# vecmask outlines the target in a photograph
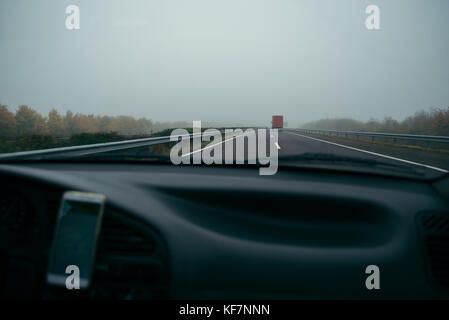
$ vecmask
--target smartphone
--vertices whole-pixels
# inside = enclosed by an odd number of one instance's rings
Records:
[[[75,276],[79,276],[77,289],[87,289],[91,283],[96,254],[97,242],[100,231],[106,196],[101,194],[70,191],[64,193],[60,207],[53,240],[47,272],[47,284],[59,287],[68,287],[67,282],[68,277],[74,272],[76,272]]]

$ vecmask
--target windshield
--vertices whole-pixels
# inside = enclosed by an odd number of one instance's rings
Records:
[[[1,0],[0,8],[0,161],[23,159],[34,160],[144,161],[149,163],[165,161],[174,164],[245,164],[270,167],[264,174],[275,174],[278,167],[319,167],[366,172],[381,171],[390,175],[439,176],[449,171],[449,50],[449,4],[447,0],[348,1],[312,0],[289,1],[285,0],[170,1],[156,0],[147,1],[95,0],[61,1]]]

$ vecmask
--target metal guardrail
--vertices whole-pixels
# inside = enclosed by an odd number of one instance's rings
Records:
[[[342,136],[349,137],[350,135],[358,137],[360,136],[371,137],[373,141],[375,137],[382,138],[389,138],[395,140],[409,140],[430,142],[434,142],[449,143],[449,136],[437,136],[423,135],[403,134],[383,133],[369,132],[347,131],[328,130],[308,129],[295,129],[295,131],[304,133],[313,134],[331,135],[335,134],[335,136]]]
[[[146,138],[120,141],[116,142],[102,143],[77,146],[66,147],[46,149],[12,153],[0,154],[0,160],[15,159],[26,159],[38,160],[43,159],[48,156],[71,157],[118,150],[122,150],[170,142],[170,136],[161,136],[163,137]],[[408,134],[399,134],[350,131],[325,130],[311,129],[283,129],[310,134],[316,134],[342,136],[349,137],[350,135],[358,137],[360,136],[371,137],[374,142],[374,137],[383,138],[389,138],[395,140],[410,140],[432,142],[449,143],[449,136],[443,136],[416,135]],[[194,134],[188,134],[189,138],[195,136]]]
[[[0,160],[16,159],[25,160],[31,159],[34,160],[38,160],[43,159],[48,156],[52,156],[67,157],[87,155],[90,154],[106,152],[118,150],[122,150],[151,145],[166,143],[170,142],[170,136],[163,136],[161,137],[147,138],[128,140],[115,142],[103,143],[56,148],[19,152],[0,154]],[[189,134],[188,137],[193,137],[197,134]]]

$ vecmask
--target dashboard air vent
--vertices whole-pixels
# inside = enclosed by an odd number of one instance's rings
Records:
[[[127,253],[125,254],[135,253],[150,254],[154,252],[156,245],[154,239],[150,237],[143,232],[129,225],[124,224],[117,220],[109,216],[105,216],[102,224],[99,247],[99,252],[116,253]]]
[[[165,244],[160,235],[151,227],[115,210],[106,207],[103,219],[98,243],[97,260],[95,266],[95,273],[92,286],[92,299],[115,299],[119,300],[128,299],[155,299],[166,298],[168,294],[168,257]]]
[[[449,289],[449,213],[435,212],[426,212],[420,215],[420,224],[430,265],[430,271],[434,279],[438,285]]]

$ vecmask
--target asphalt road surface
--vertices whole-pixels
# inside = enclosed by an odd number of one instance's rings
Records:
[[[341,156],[358,157],[392,163],[396,164],[401,163],[406,163],[410,165],[426,166],[438,171],[445,172],[449,170],[449,155],[435,152],[430,152],[404,148],[387,146],[360,141],[356,141],[340,138],[316,135],[306,135],[289,131],[281,131],[279,134],[280,155],[286,155],[304,152],[317,153],[330,153]]]
[[[281,166],[283,160],[300,155],[309,155],[313,160],[309,158],[304,159],[300,158],[297,161],[316,163],[317,159],[312,158],[317,155],[324,159],[318,159],[323,164],[343,164],[345,158],[366,160],[391,165],[390,171],[395,168],[406,167],[428,172],[438,175],[449,172],[449,155],[442,153],[424,151],[412,149],[376,144],[366,142],[326,136],[299,133],[292,130],[278,130],[278,141],[271,145],[272,148],[276,148]],[[231,163],[237,163],[236,158],[236,139],[227,139],[223,138],[221,142],[203,142],[201,149],[194,150],[190,149],[190,152],[184,154],[184,157],[190,157],[192,164],[194,155],[201,159],[201,153],[205,154],[210,153],[218,146],[222,151],[222,156],[231,160]],[[176,142],[169,144],[159,144],[138,148],[133,150],[141,150],[143,156],[158,153],[164,156],[168,156],[172,147]],[[243,162],[248,163],[248,145],[245,141],[243,152],[244,157]],[[226,143],[229,147],[229,143],[232,143],[233,149],[232,155],[226,153]],[[267,131],[266,138],[266,150],[270,149],[270,135]],[[112,154],[121,154],[127,150],[118,150]],[[339,161],[332,160],[333,157],[339,157]],[[255,154],[258,153],[256,142],[256,149]],[[136,154],[137,158],[141,154]]]
[[[335,156],[342,158],[350,158],[381,162],[395,166],[405,166],[439,174],[448,172],[449,168],[449,155],[440,153],[423,151],[411,149],[381,145],[372,143],[318,135],[307,135],[289,130],[280,130],[278,133],[278,140],[275,145],[277,149],[280,162],[283,158],[298,155],[302,155],[306,154],[310,155]],[[245,143],[245,161],[247,161],[248,147]],[[222,142],[222,152],[225,157],[226,155],[224,144]],[[267,148],[269,148],[268,142],[269,134],[267,134]],[[234,158],[235,156],[235,142],[234,144]],[[190,153],[196,153],[200,150],[192,152]]]

